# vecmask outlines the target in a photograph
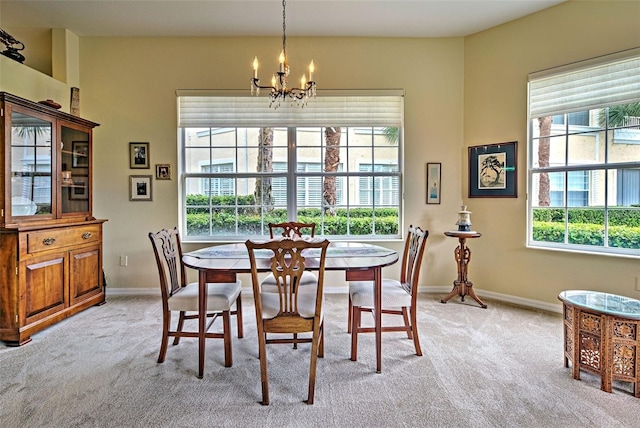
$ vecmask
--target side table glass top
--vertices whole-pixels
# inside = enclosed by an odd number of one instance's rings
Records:
[[[560,293],[558,297],[561,301],[589,310],[594,310],[609,315],[631,319],[640,320],[640,300],[618,295],[601,292],[582,290],[568,290]]]

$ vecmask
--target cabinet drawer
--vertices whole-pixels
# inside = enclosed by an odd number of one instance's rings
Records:
[[[91,225],[71,227],[60,229],[55,229],[36,231],[27,233],[27,253],[33,253],[51,250],[70,246],[74,246],[98,241],[102,238],[100,236],[101,230],[100,225],[92,224]]]

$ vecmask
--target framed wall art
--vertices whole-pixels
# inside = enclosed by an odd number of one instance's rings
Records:
[[[171,180],[171,165],[169,164],[157,164],[155,165],[156,173],[156,177],[154,177],[158,180]]]
[[[129,186],[129,201],[152,201],[152,175],[130,175]]]
[[[72,141],[72,167],[77,168],[88,168],[89,164],[89,141]]]
[[[469,147],[469,197],[517,197],[517,173],[516,169],[517,157],[517,141],[496,144],[475,146]]]
[[[147,142],[129,142],[130,169],[150,169],[150,162],[149,143]]]
[[[441,163],[427,163],[426,182],[427,187],[426,202],[428,204],[441,204]]]

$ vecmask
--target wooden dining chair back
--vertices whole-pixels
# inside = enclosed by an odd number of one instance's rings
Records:
[[[326,253],[329,241],[325,239],[295,239],[282,238],[264,242],[246,241],[250,262],[257,324],[262,391],[262,405],[269,405],[266,345],[271,344],[311,343],[311,350],[308,393],[307,404],[313,404],[314,398],[317,357],[324,357],[323,290]],[[300,283],[304,272],[310,268],[318,271],[318,278],[315,293],[301,292]],[[269,270],[275,279],[277,292],[264,292],[258,279],[258,270]],[[268,336],[272,333],[311,333],[311,337],[298,337],[288,338],[281,336]],[[268,253],[256,257],[257,252]]]
[[[316,225],[315,223],[308,223],[289,221],[291,222],[271,223],[268,224],[271,240],[278,236],[290,238],[306,236],[314,237]]]
[[[418,281],[429,231],[423,231],[420,227],[409,226],[403,253],[399,280],[382,278],[382,314],[402,315],[404,321],[403,325],[383,325],[382,332],[406,332],[409,339],[413,339],[416,355],[422,356],[417,326],[417,301]],[[355,281],[349,283],[349,315],[348,328],[352,335],[351,361],[357,360],[357,339],[359,333],[375,332],[374,327],[361,327],[361,312],[373,312],[374,302],[374,285],[372,281]]]
[[[268,223],[271,240],[278,237],[289,238],[299,238],[305,236],[314,237],[316,224],[290,221],[291,222],[272,223]],[[316,275],[310,271],[304,271],[299,284],[304,287],[300,291],[307,291],[313,293],[314,288],[306,288],[306,286],[315,286],[318,280]],[[277,292],[276,282],[274,276],[270,273],[262,280],[261,289],[264,292]],[[297,342],[293,340],[293,348],[297,350]],[[298,335],[294,334],[294,340]]]
[[[182,249],[178,229],[172,229],[163,229],[156,233],[148,233],[153,249],[158,269],[162,299],[163,317],[163,331],[158,363],[162,363],[165,359],[169,337],[174,337],[173,345],[178,345],[180,338],[185,337],[198,338],[198,331],[184,331],[185,320],[198,319],[198,298],[199,286],[197,282],[187,283],[186,269],[182,262]],[[207,284],[207,316],[209,320],[206,326],[206,338],[220,338],[224,340],[225,360],[225,367],[232,367],[232,357],[230,315],[237,315],[237,330],[239,339],[243,336],[241,290],[241,280],[232,283],[225,283]],[[208,331],[215,320],[220,317],[223,321],[223,333],[216,333]],[[171,315],[174,311],[180,313],[175,331],[171,329]],[[235,311],[231,308],[235,302]]]

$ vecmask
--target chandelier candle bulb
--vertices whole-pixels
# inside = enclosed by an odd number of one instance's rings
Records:
[[[315,70],[315,68],[313,60],[312,59],[309,65],[309,81],[313,81],[313,74]]]
[[[258,56],[254,57],[253,64],[254,76],[253,74],[254,79],[258,79],[257,78],[259,63],[257,57]]]
[[[284,72],[285,60],[285,56],[284,51],[281,51],[279,58],[279,70],[280,72]]]

